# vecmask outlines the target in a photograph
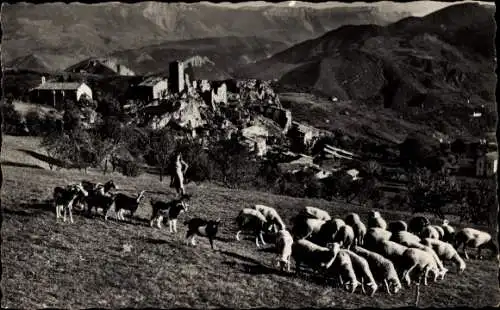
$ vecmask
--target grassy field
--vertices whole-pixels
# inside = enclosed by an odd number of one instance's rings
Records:
[[[157,177],[146,175],[135,178],[127,178],[117,174],[102,176],[99,172],[53,171],[19,164],[3,166],[2,209],[2,308],[29,308],[52,307],[60,308],[123,307],[177,307],[214,308],[285,307],[289,308],[322,307],[356,308],[361,307],[398,307],[413,306],[414,289],[405,289],[393,297],[379,291],[372,299],[358,292],[350,294],[313,277],[301,278],[277,271],[273,266],[272,246],[258,250],[252,240],[235,241],[234,219],[240,209],[256,203],[263,203],[276,207],[286,222],[307,204],[326,209],[334,216],[343,217],[350,211],[358,212],[365,221],[368,211],[357,206],[318,200],[300,199],[257,192],[225,189],[208,184],[188,184],[187,191],[194,194],[189,212],[181,217],[179,223],[190,217],[221,218],[223,223],[216,241],[217,251],[212,251],[207,239],[199,238],[196,247],[184,245],[185,227],[181,224],[177,235],[149,227],[150,207],[149,198],[171,199],[175,194],[168,188],[169,182],[160,183]],[[91,219],[75,213],[75,224],[56,223],[54,208],[45,201],[50,198],[53,187],[84,179],[106,182],[111,177],[122,191],[131,194],[143,189],[148,190],[135,218],[123,223],[112,220],[105,223],[101,215]],[[492,261],[470,260],[463,275],[457,275],[454,265],[445,280],[422,288],[419,307],[494,306],[500,302],[498,287],[498,264]],[[28,157],[13,157],[15,139],[3,145],[2,158],[21,161]],[[382,214],[389,220],[410,218],[410,214],[382,210]],[[123,250],[125,245],[130,246],[130,251]]]

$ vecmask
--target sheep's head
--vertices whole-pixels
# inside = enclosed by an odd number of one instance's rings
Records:
[[[445,220],[444,218],[443,223],[442,225],[446,226],[447,224],[448,226],[449,222],[446,218]]]
[[[372,210],[371,212],[370,210],[369,217],[372,218],[380,218],[381,216],[381,215],[379,211],[376,211]]]
[[[395,294],[399,292],[402,288],[402,285],[399,279],[397,278],[393,279],[391,279],[387,282],[389,282],[389,289],[391,293]]]
[[[466,265],[465,261],[461,260],[458,267],[458,273],[463,273],[466,267]]]

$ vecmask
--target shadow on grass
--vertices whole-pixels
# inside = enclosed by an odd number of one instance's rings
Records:
[[[25,216],[32,216],[37,215],[41,213],[41,211],[33,211],[31,212],[23,210],[13,210],[6,208],[2,208],[2,212],[6,214],[12,215]]]
[[[61,167],[66,165],[65,164],[64,162],[48,156],[35,152],[30,150],[18,149],[18,151],[21,151],[37,159],[45,162],[51,165],[57,166]]]
[[[19,167],[24,168],[42,169],[43,171],[43,168],[37,165],[33,164],[27,164],[14,162],[8,161],[4,161],[0,164],[3,166]]]
[[[44,211],[53,212],[55,209],[54,204],[50,201],[33,201],[29,203],[22,203],[21,202],[20,207],[28,209],[36,210],[40,211],[40,210]]]
[[[160,239],[148,238],[142,238],[140,239],[149,244],[154,244],[156,245],[161,244],[165,244],[170,243],[165,240]]]

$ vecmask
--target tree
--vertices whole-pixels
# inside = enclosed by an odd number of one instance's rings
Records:
[[[418,166],[421,162],[421,161],[424,156],[424,152],[422,143],[416,138],[409,137],[402,142],[399,146],[400,156],[400,163],[408,169]]]
[[[159,169],[160,181],[161,183],[163,180],[163,176],[167,173],[171,173],[167,169],[169,165],[172,160],[172,156],[174,152],[177,148],[179,144],[174,137],[168,130],[164,128],[158,131],[152,131],[149,136],[149,140],[148,147],[152,158]]]
[[[442,209],[445,205],[451,202],[458,201],[460,196],[460,187],[451,177],[445,174],[437,173],[431,173],[427,168],[419,168],[414,173],[410,174],[408,188],[407,202],[412,209],[413,213],[422,212],[430,212],[444,219],[444,215]]]

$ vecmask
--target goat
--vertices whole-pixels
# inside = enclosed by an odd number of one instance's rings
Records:
[[[169,228],[170,232],[177,232],[177,219],[180,214],[187,211],[189,206],[186,202],[187,196],[182,196],[181,198],[173,200],[169,202],[157,201],[151,200],[151,205],[153,210],[150,222],[150,226],[152,227],[156,221],[156,226],[161,230],[161,223],[164,217],[168,218]]]
[[[220,217],[216,220],[207,220],[199,218],[193,218],[184,222],[184,225],[188,225],[188,230],[186,234],[186,245],[190,237],[192,236],[191,243],[194,247],[196,245],[195,238],[197,236],[204,236],[208,238],[211,246],[212,250],[216,250],[213,242],[215,238],[218,231],[218,228],[220,224]]]
[[[64,209],[63,221],[66,222],[66,214],[68,211],[70,218],[70,222],[73,223],[72,211],[72,207],[75,200],[80,193],[84,196],[88,196],[88,192],[85,190],[81,184],[76,184],[74,185],[70,185],[65,188],[59,187],[54,188],[53,195],[54,202],[56,210],[56,222],[61,216],[61,210]]]
[[[139,206],[140,202],[144,196],[144,189],[135,197],[131,197],[127,195],[120,193],[116,194],[113,202],[111,206],[112,208],[114,205],[114,209],[117,214],[117,218],[120,220],[124,220],[123,213],[126,210],[130,211],[132,217],[137,210]],[[107,212],[104,219],[107,220],[108,214]]]

